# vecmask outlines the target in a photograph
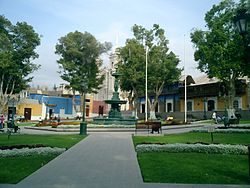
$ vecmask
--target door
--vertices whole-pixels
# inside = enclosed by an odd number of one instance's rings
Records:
[[[24,114],[25,120],[31,120],[31,113],[32,109],[30,108],[24,108]]]
[[[90,109],[89,110],[89,105],[86,105],[86,117],[89,117]]]
[[[104,106],[99,106],[99,112],[98,110],[99,116],[103,116],[104,108]]]

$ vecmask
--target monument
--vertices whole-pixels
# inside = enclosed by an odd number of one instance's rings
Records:
[[[131,117],[132,118],[126,117],[127,118],[123,117],[122,116],[120,108],[122,104],[126,104],[127,101],[123,100],[120,100],[119,95],[118,88],[119,90],[119,77],[122,75],[116,71],[116,72],[111,75],[115,78],[114,86],[114,90],[112,98],[109,100],[105,100],[104,102],[110,105],[111,105],[111,107],[107,117],[97,117],[93,119],[93,123],[95,124],[112,125],[110,124],[121,125],[135,125],[136,121],[136,119]]]

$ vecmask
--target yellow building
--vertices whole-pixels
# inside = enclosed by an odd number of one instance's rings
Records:
[[[204,112],[202,113],[210,112],[209,114],[214,111],[219,111],[223,112],[226,108],[226,99],[223,86],[221,82],[217,79],[213,78],[211,79],[206,76],[202,76],[195,79],[195,83],[187,86],[187,112]],[[245,80],[240,80],[236,85],[236,95],[233,104],[235,109],[241,111],[248,110],[249,106],[248,88]],[[180,90],[180,111],[183,112],[185,111],[185,107],[184,96],[185,94],[183,86]]]

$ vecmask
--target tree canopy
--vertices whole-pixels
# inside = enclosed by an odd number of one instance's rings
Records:
[[[40,45],[40,38],[38,34],[34,31],[33,27],[29,25],[25,22],[18,22],[14,25],[6,18],[4,16],[0,16],[0,65],[1,69],[0,74],[0,113],[5,113],[7,101],[7,96],[15,94],[28,87],[28,83],[33,79],[29,75],[40,67],[31,61],[38,57],[38,55],[35,50],[38,45]]]
[[[177,68],[179,60],[173,52],[169,51],[168,45],[168,41],[165,36],[165,32],[158,24],[154,24],[152,29],[148,30],[143,27],[138,25],[134,25],[132,29],[133,30],[134,38],[130,39],[127,39],[126,45],[120,49],[120,56],[123,62],[120,66],[121,73],[125,75],[121,80],[121,88],[132,93],[136,100],[139,95],[143,95],[145,92],[145,71],[146,51],[146,47],[148,51],[147,55],[148,61],[148,92],[152,99],[151,101],[149,97],[148,104],[149,104],[151,113],[152,113],[151,118],[155,118],[155,113],[154,115],[155,108],[158,102],[158,98],[162,91],[165,86],[174,82],[178,80],[182,69]]]
[[[194,56],[195,59],[198,63],[198,69],[206,73],[210,77],[216,77],[221,80],[225,84],[228,91],[228,101],[227,106],[232,109],[233,105],[233,102],[235,94],[235,82],[239,77],[244,76],[246,72],[244,70],[246,69],[244,60],[245,58],[245,49],[244,42],[242,37],[236,29],[233,21],[237,10],[242,4],[237,4],[232,0],[225,0],[216,5],[215,5],[206,13],[205,18],[207,29],[208,30],[204,31],[199,29],[195,29],[191,34],[191,40],[193,43],[196,50]]]
[[[61,76],[63,80],[67,81],[72,89],[81,93],[92,93],[99,89],[99,87],[102,83],[104,78],[102,74],[100,73],[100,69],[102,62],[100,55],[106,52],[111,49],[111,44],[107,42],[103,44],[97,41],[94,36],[87,32],[82,33],[77,31],[68,33],[66,36],[60,38],[58,44],[56,44],[56,51],[55,53],[60,55],[60,59],[57,61],[59,65]]]

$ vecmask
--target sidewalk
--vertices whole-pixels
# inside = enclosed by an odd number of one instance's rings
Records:
[[[16,187],[20,188],[37,187],[74,188],[100,188],[121,188],[138,187],[137,185],[143,183],[133,146],[131,136],[127,134],[92,134],[82,141],[33,174],[19,183]]]

